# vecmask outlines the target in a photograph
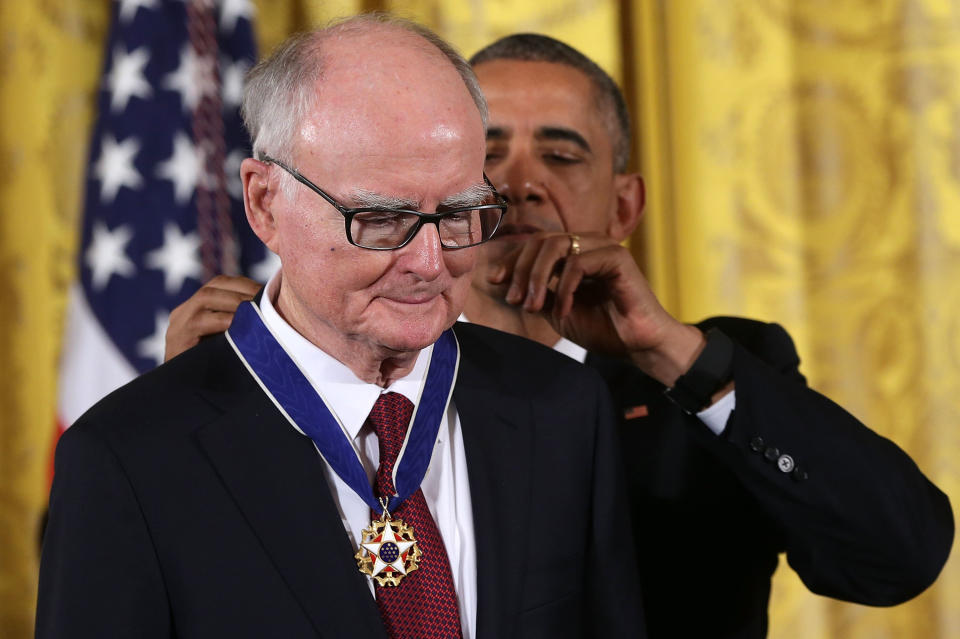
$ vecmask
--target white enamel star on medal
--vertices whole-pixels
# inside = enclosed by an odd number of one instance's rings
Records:
[[[418,568],[422,553],[418,547],[413,532],[413,528],[405,524],[399,519],[393,519],[386,514],[361,532],[362,541],[355,555],[360,571],[375,579],[382,586],[397,586],[404,577]]]

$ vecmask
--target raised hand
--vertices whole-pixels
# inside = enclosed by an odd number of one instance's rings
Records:
[[[703,346],[704,338],[698,329],[681,323],[663,309],[629,251],[606,235],[591,233],[576,235],[565,233],[543,233],[528,240],[513,260],[505,263],[489,277],[492,283],[511,282],[505,298],[508,303],[521,305],[525,311],[542,313],[558,333],[590,350],[629,357],[644,371],[669,386],[687,369]]]
[[[219,275],[209,281],[188,299],[171,312],[169,326],[166,333],[165,362],[198,343],[202,337],[222,332],[228,328],[240,303],[252,299],[261,288],[261,284],[242,276],[233,276]]]

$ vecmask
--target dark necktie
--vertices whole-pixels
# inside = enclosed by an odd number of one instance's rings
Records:
[[[462,636],[456,594],[449,561],[442,538],[425,501],[422,490],[418,489],[390,515],[411,526],[422,554],[419,568],[405,576],[397,586],[376,586],[376,601],[390,639],[458,639]],[[379,439],[379,466],[376,477],[375,492],[378,498],[394,496],[393,472],[397,457],[402,447],[414,405],[403,395],[391,392],[379,396],[368,418]],[[373,517],[378,519],[381,513],[374,512]]]

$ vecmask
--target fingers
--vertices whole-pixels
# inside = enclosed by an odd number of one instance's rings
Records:
[[[548,287],[555,274],[563,267],[563,262],[569,250],[569,238],[565,236],[546,237],[541,243],[538,251],[525,249],[534,247],[527,246],[521,254],[514,269],[514,281],[527,281],[525,298],[523,302],[524,309],[531,312],[542,310],[545,301]]]
[[[204,337],[225,331],[229,326],[239,304],[253,298],[260,288],[260,284],[247,278],[221,275],[214,278],[171,312],[170,320],[165,339],[165,361],[170,359],[196,344]]]
[[[252,299],[263,285],[253,280],[242,276],[236,276],[218,275],[205,284],[200,290],[209,289],[218,289],[231,291],[245,295],[247,299]]]
[[[555,288],[555,299],[552,311],[557,321],[569,317],[578,296],[584,298],[602,288],[602,292],[589,299],[578,300],[584,303],[597,304],[607,301],[613,302],[617,306],[626,306],[625,301],[636,289],[636,284],[632,287],[623,285],[628,270],[637,270],[632,257],[623,247],[617,245],[602,247],[579,255],[567,257]]]
[[[561,273],[565,272],[568,259],[580,259],[583,255],[606,246],[615,245],[612,240],[604,236],[592,235],[579,235],[580,255],[571,255],[571,239],[569,234],[562,234],[544,234],[526,242],[512,267],[511,284],[506,296],[506,302],[513,304],[522,304],[525,311],[536,312],[544,309],[548,293]]]
[[[206,336],[226,331],[232,321],[234,312],[206,311],[193,316],[188,322],[187,328],[190,329],[192,341],[195,343],[199,342],[199,339]]]
[[[191,314],[204,311],[213,311],[226,312],[232,314],[243,301],[251,300],[259,290],[260,285],[248,280],[257,286],[251,290],[244,282],[231,282],[223,283],[214,278],[174,311],[186,306]],[[238,280],[247,278],[231,278]]]
[[[546,235],[530,239],[524,245],[511,268],[511,283],[506,296],[506,302],[513,304],[523,304],[524,310],[538,310],[542,307],[550,277],[565,255],[565,249],[560,248],[561,244],[568,243],[565,235],[555,236]]]
[[[505,300],[513,305],[521,304],[524,311],[540,314],[548,320],[556,332],[589,349],[631,357],[644,371],[662,381],[668,379],[675,369],[679,341],[675,337],[685,327],[662,307],[629,251],[611,238],[596,234],[580,234],[581,253],[576,255],[569,234],[540,234],[526,241],[513,264],[505,262],[506,273],[495,273],[511,283]]]
[[[506,264],[502,264],[490,269],[487,278],[491,284],[500,284],[504,282],[511,273],[511,268]]]
[[[572,257],[567,261],[556,288],[553,310],[554,317],[558,320],[562,320],[569,316],[573,306],[574,295],[583,280],[586,271],[584,261],[581,256]],[[589,253],[586,259],[590,260]]]

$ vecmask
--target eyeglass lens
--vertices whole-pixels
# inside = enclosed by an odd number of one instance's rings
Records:
[[[406,242],[416,231],[420,217],[411,213],[381,211],[362,211],[354,214],[351,222],[350,231],[353,242],[362,247],[382,249],[398,247]],[[437,224],[441,245],[448,248],[458,248],[471,246],[489,240],[495,231],[501,215],[500,209],[473,209],[448,214],[440,218]]]

